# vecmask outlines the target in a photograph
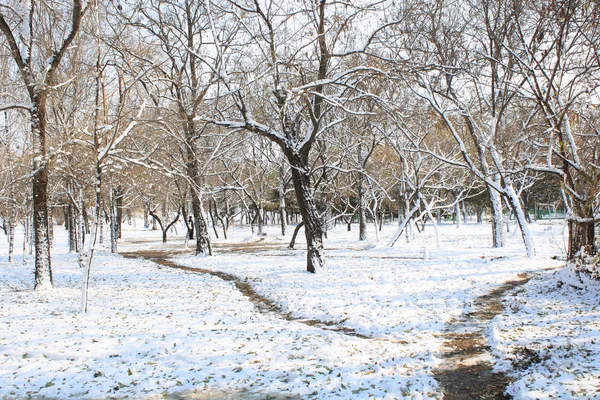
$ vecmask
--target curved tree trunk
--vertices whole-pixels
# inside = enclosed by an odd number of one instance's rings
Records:
[[[535,251],[532,236],[521,205],[519,198],[511,184],[507,182],[506,187],[507,191],[506,196],[508,202],[511,208],[515,215],[515,218],[519,226],[526,249],[527,255],[530,258],[535,255]]]
[[[219,239],[218,231],[217,230],[216,217],[215,217],[218,213],[216,202],[213,200],[209,200],[209,214],[211,221],[214,233],[216,238]],[[214,215],[213,212],[213,205],[214,207]]]
[[[302,222],[298,223],[294,230],[292,237],[288,246],[289,249],[294,249],[297,236],[297,235],[299,231],[304,225],[304,221],[300,221]]]
[[[299,208],[302,215],[305,226],[305,233],[307,244],[307,271],[314,273],[321,269],[326,268],[325,258],[323,244],[323,231],[321,218],[319,216],[315,205],[313,192],[310,183],[310,178],[307,157],[303,157],[297,154],[288,153],[288,159],[291,165],[292,179],[294,186]]]

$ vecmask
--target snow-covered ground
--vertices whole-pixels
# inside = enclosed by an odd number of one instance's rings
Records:
[[[0,397],[91,398],[121,397],[262,398],[442,398],[442,393],[431,372],[440,362],[441,329],[452,317],[470,309],[473,299],[522,272],[536,272],[562,265],[550,257],[565,254],[562,223],[537,222],[533,226],[537,256],[527,260],[519,235],[510,234],[505,249],[492,249],[489,225],[441,226],[441,246],[437,249],[431,226],[409,243],[402,238],[392,250],[384,247],[396,227],[385,226],[379,242],[358,242],[356,231],[346,232],[344,225],[332,230],[326,243],[329,270],[314,275],[306,272],[302,236],[295,250],[285,250],[288,238],[277,237],[277,227],[270,227],[265,238],[251,238],[249,228],[231,228],[229,240],[214,239],[215,257],[198,258],[185,254],[174,259],[183,265],[227,272],[247,280],[255,290],[278,303],[295,317],[340,322],[368,339],[285,320],[276,314],[262,314],[229,282],[207,275],[161,267],[148,261],[129,259],[99,251],[93,267],[88,315],[79,313],[82,277],[75,256],[66,252],[65,232],[57,227],[53,263],[55,289],[48,292],[34,292],[32,257],[24,264],[19,253],[14,264],[6,263],[6,240],[0,242]],[[517,372],[510,392],[521,398],[539,397],[539,387],[526,382],[541,375],[557,394],[586,391],[588,397],[600,380],[597,370],[590,366],[598,353],[598,301],[595,292],[551,289],[553,276],[546,273],[527,286],[533,288],[510,299],[510,312],[496,319],[490,333],[497,345],[495,355],[502,361],[538,342],[542,365]],[[183,248],[183,240],[175,237],[166,246],[159,242],[160,232],[126,229],[121,250]],[[551,368],[566,368],[553,354],[567,358],[571,375],[561,380],[554,379]],[[258,253],[246,254],[235,242],[250,247],[257,240]],[[507,359],[498,368],[515,369]],[[545,345],[559,336],[562,340],[551,347]]]
[[[564,268],[559,271],[543,273],[505,299],[505,313],[495,318],[490,331],[495,355],[498,359],[496,366],[497,370],[508,371],[513,381],[507,391],[517,399],[583,399],[600,398],[600,282],[588,280],[584,274],[577,278],[572,268]]]

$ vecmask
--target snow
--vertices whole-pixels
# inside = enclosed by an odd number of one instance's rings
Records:
[[[568,266],[558,271],[546,272],[530,281],[526,286],[517,290],[505,299],[506,309],[504,314],[496,317],[490,330],[490,336],[495,346],[496,366],[498,370],[508,371],[513,380],[507,391],[517,399],[543,399],[547,398],[576,399],[600,398],[600,282],[587,279],[584,274],[579,279],[575,274],[572,267]]]
[[[408,245],[402,237],[393,249],[385,247],[397,227],[385,226],[378,242],[358,242],[358,230],[346,233],[345,224],[330,231],[325,245],[329,268],[318,275],[305,272],[304,234],[298,234],[297,250],[286,250],[287,238],[278,237],[279,226],[266,227],[267,237],[249,238],[250,228],[233,227],[227,239],[212,239],[215,256],[198,258],[186,254],[173,258],[178,264],[234,274],[298,319],[290,321],[275,313],[262,313],[231,283],[213,276],[168,268],[143,260],[114,256],[102,249],[96,253],[91,275],[88,314],[80,313],[82,273],[75,254],[67,254],[66,232],[56,226],[53,253],[54,290],[33,292],[33,256],[24,265],[18,253],[13,264],[5,263],[8,246],[4,239],[0,245],[0,398],[44,397],[49,398],[90,398],[123,397],[260,398],[442,398],[441,390],[432,372],[441,361],[441,332],[452,317],[471,309],[472,300],[522,272],[538,272],[563,264],[550,257],[564,255],[563,223],[540,222],[530,225],[537,247],[535,258],[527,258],[520,238],[507,234],[507,248],[491,249],[491,226],[468,224],[459,229],[447,223],[440,224],[441,248],[435,248],[435,233],[430,225]],[[499,369],[513,369],[510,358],[521,346],[541,351],[542,362],[514,374],[516,381],[508,388],[516,398],[544,398],[538,393],[594,393],[598,385],[598,319],[596,290],[576,290],[565,284],[557,290],[553,273],[545,272],[527,286],[528,290],[509,297],[509,311],[495,319],[490,332]],[[143,249],[184,249],[184,238],[172,238],[163,246],[160,231],[136,231],[126,225],[120,251]],[[303,323],[302,319],[317,319],[351,329],[366,338]],[[248,253],[254,245],[259,253]],[[551,379],[559,371],[562,379]]]

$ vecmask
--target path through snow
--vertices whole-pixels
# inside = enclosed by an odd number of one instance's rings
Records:
[[[442,388],[445,400],[480,399],[509,399],[504,393],[509,382],[505,374],[493,372],[492,357],[491,351],[486,338],[486,332],[492,319],[503,311],[502,300],[506,293],[530,280],[533,275],[521,273],[518,280],[507,281],[499,287],[484,295],[478,297],[474,302],[474,311],[466,313],[455,319],[451,320],[443,334],[445,340],[442,346],[444,362],[434,372],[435,376]]]
[[[128,259],[100,250],[95,258],[90,285],[90,313],[79,314],[81,275],[76,254],[66,254],[66,230],[55,230],[53,269],[56,287],[50,292],[32,292],[33,271],[31,259],[25,264],[0,264],[0,397],[79,398],[83,399],[136,397],[205,398],[212,395],[225,398],[263,398],[442,399],[442,391],[434,377],[443,360],[444,331],[449,321],[473,310],[474,300],[522,272],[533,273],[558,264],[549,257],[560,251],[561,226],[536,224],[536,243],[540,245],[536,259],[524,259],[519,238],[509,238],[506,249],[489,248],[489,226],[470,225],[460,230],[450,225],[440,227],[444,240],[440,249],[435,248],[433,235],[428,228],[417,240],[390,250],[372,242],[360,242],[342,227],[332,231],[326,245],[329,269],[313,276],[305,271],[305,253],[300,242],[296,251],[286,250],[287,238],[279,238],[274,227],[263,241],[261,254],[235,252],[236,243],[255,241],[245,229],[232,229],[229,241],[215,240],[216,257],[197,257],[181,253],[171,260],[178,265],[215,272],[211,274],[178,270],[141,259]],[[120,243],[121,250],[132,252],[150,248],[160,251],[182,250],[184,238],[175,238],[165,246],[160,242],[160,232],[125,230],[126,240]],[[276,305],[279,313],[291,315],[291,321],[280,317],[277,312],[261,312],[230,276],[249,285],[254,292]],[[322,321],[332,321],[372,340],[329,329]],[[382,242],[393,233],[394,226],[384,226]],[[310,326],[300,321],[307,319],[321,321],[319,326]],[[6,246],[0,242],[0,258],[6,255]],[[429,259],[423,261],[423,247],[428,246]]]
[[[441,336],[444,340],[441,347],[442,363],[433,371],[436,379],[440,384],[445,400],[480,399],[510,399],[504,394],[509,382],[507,376],[503,373],[493,371],[493,357],[486,338],[486,333],[493,318],[504,310],[502,300],[509,291],[528,282],[534,275],[520,272],[517,279],[507,281],[489,292],[476,298],[473,303],[473,310],[450,320]],[[312,326],[366,339],[378,339],[360,334],[354,330],[342,325],[344,321],[327,321],[295,317],[289,312],[284,312],[279,304],[255,291],[249,283],[232,274],[208,269],[187,267],[170,260],[169,257],[182,255],[182,251],[151,251],[145,250],[123,254],[127,257],[141,257],[167,267],[215,276],[227,282],[232,282],[239,291],[251,301],[260,312],[277,314],[281,318],[287,321],[296,321]],[[283,245],[276,243],[265,243],[257,241],[221,246],[220,250],[226,252],[256,254],[274,250],[283,250]]]
[[[262,313],[273,313],[287,321],[295,321],[306,325],[365,339],[369,339],[369,337],[358,333],[353,329],[342,325],[344,321],[325,321],[317,319],[310,319],[294,317],[291,313],[283,311],[279,305],[262,295],[256,292],[249,283],[234,275],[228,273],[201,268],[194,268],[181,265],[169,259],[169,257],[178,254],[180,256],[181,252],[173,253],[161,251],[137,251],[137,252],[122,253],[123,256],[131,258],[139,257],[167,267],[173,268],[195,273],[206,274],[222,279],[224,281],[233,283],[238,290]],[[256,252],[256,248],[248,246],[248,252]],[[243,252],[243,250],[233,250],[237,252]]]

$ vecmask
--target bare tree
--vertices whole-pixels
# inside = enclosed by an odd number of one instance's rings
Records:
[[[61,62],[79,31],[81,21],[87,8],[84,8],[81,0],[73,0],[71,10],[71,22],[61,21],[58,17],[68,14],[65,4],[58,2],[39,2],[32,0],[26,3],[16,4],[12,7],[0,6],[0,27],[26,89],[31,105],[24,106],[30,110],[34,152],[33,171],[33,219],[36,251],[35,256],[35,289],[53,287],[50,251],[48,212],[48,173],[46,139],[47,104],[52,86],[56,84],[55,78]],[[45,18],[50,18],[59,29],[52,31],[45,30]]]
[[[535,252],[531,235],[518,194],[521,177],[527,157],[521,126],[517,123],[519,116],[519,108],[515,97],[522,82],[513,71],[514,58],[506,48],[514,39],[515,26],[506,3],[484,0],[462,3],[439,1],[426,4],[415,15],[416,22],[407,30],[400,30],[399,36],[404,40],[393,42],[396,47],[390,49],[398,55],[396,65],[397,75],[437,116],[458,147],[462,160],[444,159],[447,163],[468,168],[487,188],[491,203],[494,247],[503,246],[501,197],[505,198],[518,223],[528,256],[533,256]],[[463,18],[466,9],[473,17],[467,20]],[[412,56],[407,59],[407,52]]]
[[[600,39],[600,28],[598,4],[575,0],[570,0],[563,2],[544,1],[540,2],[527,1],[512,4],[511,12],[515,21],[516,40],[513,46],[507,47],[514,59],[514,68],[524,83],[521,89],[521,95],[526,103],[531,105],[530,116],[525,126],[536,134],[529,141],[536,150],[536,155],[527,166],[530,170],[550,173],[560,178],[568,215],[569,233],[568,259],[573,259],[581,249],[588,254],[596,254],[595,239],[595,226],[599,219],[600,205],[598,197],[600,174],[598,167],[598,153],[600,149],[598,138],[598,117],[597,104],[600,73],[599,43]]]
[[[354,22],[361,19],[370,8],[365,2],[347,3],[329,2],[325,0],[303,1],[299,11],[295,5],[273,1],[262,2],[246,0],[242,1],[230,1],[229,15],[244,27],[248,40],[244,46],[255,56],[240,54],[241,59],[235,71],[222,73],[224,96],[216,103],[218,116],[211,122],[232,129],[242,129],[269,139],[279,146],[291,168],[292,179],[299,208],[303,218],[307,243],[307,270],[313,273],[326,266],[323,244],[324,229],[315,201],[314,187],[311,178],[311,151],[321,135],[343,120],[332,115],[331,110],[348,102],[345,89],[353,88],[357,73],[368,68],[363,66],[353,67],[347,61],[352,40],[350,32]],[[266,103],[261,100],[263,96],[267,98]]]
[[[170,122],[178,121],[178,128],[185,140],[185,163],[187,179],[190,187],[196,236],[196,254],[211,254],[210,239],[204,214],[203,203],[204,186],[197,140],[207,131],[196,120],[199,116],[206,97],[218,78],[218,73],[221,69],[230,37],[235,35],[235,26],[229,25],[226,30],[222,22],[217,23],[209,2],[186,0],[167,2],[152,0],[133,2],[123,9],[122,15],[133,29],[145,32],[145,36],[142,40],[146,47],[154,50],[154,54],[149,55],[147,49],[140,49],[136,55],[139,60],[155,65],[156,82],[146,82],[150,93],[154,93],[156,105],[173,114],[169,118]],[[214,40],[208,39],[214,34]]]

